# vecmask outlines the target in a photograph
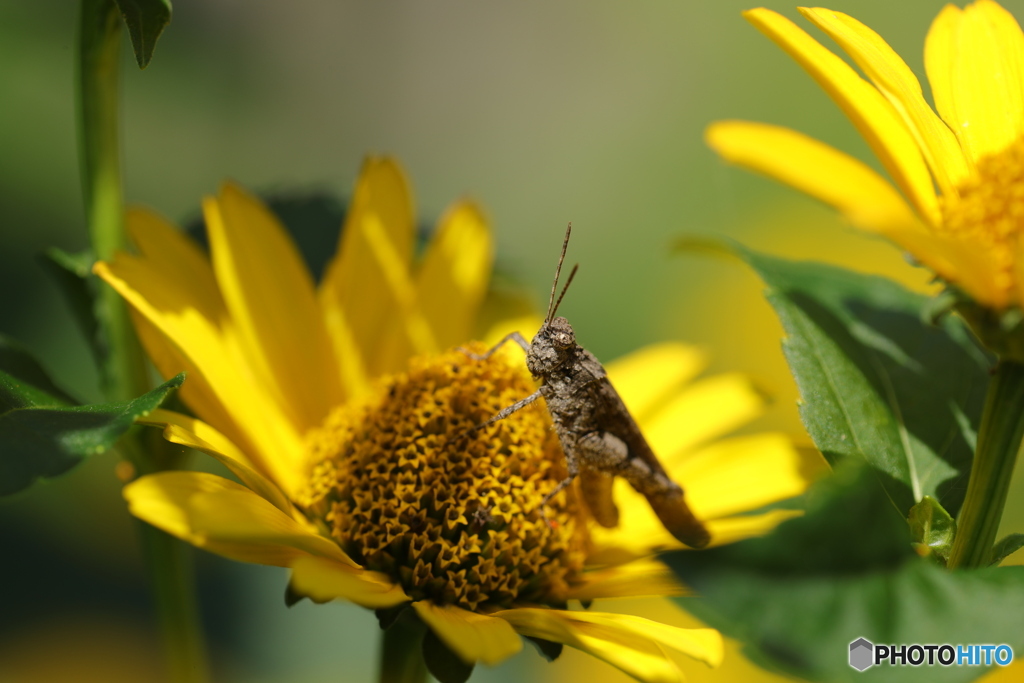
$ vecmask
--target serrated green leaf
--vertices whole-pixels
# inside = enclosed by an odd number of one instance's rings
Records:
[[[923,556],[931,555],[937,557],[943,566],[950,554],[956,530],[956,525],[954,520],[944,508],[931,496],[925,496],[922,500],[911,508],[908,520],[914,544],[919,553]]]
[[[1024,547],[1024,534],[1015,533],[1007,536],[996,543],[992,550],[992,554],[991,565],[996,566],[1011,554]]]
[[[0,414],[0,495],[9,495],[25,489],[38,479],[54,477],[67,471],[87,457],[104,451],[112,446],[122,434],[130,428],[136,419],[159,407],[172,391],[182,384],[184,377],[182,373],[142,396],[132,400],[106,404],[79,406],[50,406],[38,405],[19,407]]]
[[[784,523],[771,535],[701,552],[679,551],[661,557],[699,597],[676,599],[679,604],[709,625],[747,644],[746,654],[762,666],[813,681],[836,683],[868,681],[878,682],[965,683],[987,672],[984,668],[963,666],[875,666],[861,673],[848,666],[848,644],[862,637],[876,644],[1008,643],[1018,653],[1024,645],[1024,633],[1019,626],[1024,607],[1024,566],[950,572],[912,553],[907,525],[893,509],[881,488],[875,485],[873,469],[858,473],[841,472],[810,490],[807,515]]]
[[[0,413],[17,408],[37,406],[65,406],[77,403],[54,383],[39,363],[26,348],[11,338],[0,334]]]
[[[733,248],[765,281],[767,297],[785,328],[784,352],[801,394],[800,416],[816,445],[833,466],[848,459],[869,462],[878,472],[878,480],[903,515],[926,495],[934,497],[954,517],[964,498],[991,363],[959,319],[948,315],[935,327],[920,319],[929,299],[888,280],[818,263],[792,261],[761,255],[738,245]]]
[[[172,11],[170,0],[115,0],[127,26],[136,59],[140,69],[144,69],[151,60],[156,43],[164,28],[170,23]]]

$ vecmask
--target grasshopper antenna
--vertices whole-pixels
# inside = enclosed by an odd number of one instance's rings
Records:
[[[561,252],[556,270],[554,281],[553,281],[548,310],[545,320],[546,323],[551,321],[554,314],[554,310],[558,307],[555,303],[555,294],[563,262],[571,232],[571,221],[568,225],[565,235]],[[561,297],[558,298],[560,303]]]
[[[579,267],[579,264],[575,264],[569,275],[560,295],[559,296],[549,316],[548,321],[552,320],[558,309]]]

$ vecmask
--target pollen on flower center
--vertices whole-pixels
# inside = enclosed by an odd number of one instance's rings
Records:
[[[958,188],[960,197],[944,197],[942,201],[943,230],[955,237],[979,242],[990,249],[996,264],[997,286],[1008,290],[1013,284],[1013,271],[1019,239],[1024,227],[1024,138],[1018,140],[1002,151],[984,158],[978,162],[975,174]]]
[[[581,506],[570,489],[548,502],[544,519],[539,503],[566,475],[563,456],[543,406],[537,403],[487,428],[471,430],[503,408],[535,391],[527,375],[500,358],[476,362],[457,350],[439,356],[412,361],[409,371],[386,381],[378,397],[363,405],[338,407],[307,440],[313,472],[304,501],[310,517],[317,519],[346,552],[365,567],[390,575],[412,597],[475,610],[524,602],[563,606],[567,589],[578,579],[583,566],[588,539]]]

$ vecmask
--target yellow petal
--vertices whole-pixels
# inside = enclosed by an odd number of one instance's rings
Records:
[[[816,455],[811,463],[806,456],[795,448],[789,438],[781,434],[764,433],[721,440],[688,455],[680,461],[667,463],[668,470],[675,479],[684,483],[688,503],[698,518],[704,521],[753,510],[803,494],[815,477],[825,473]]]
[[[670,463],[700,443],[728,432],[744,424],[760,414],[764,406],[764,398],[744,375],[735,373],[720,375],[700,380],[686,387],[640,425],[653,450],[663,462]]]
[[[900,115],[917,142],[943,194],[955,194],[957,185],[968,176],[969,169],[956,137],[925,101],[919,81],[899,55],[874,31],[848,15],[821,8],[800,8],[801,12],[842,47],[888,100]]]
[[[295,514],[295,508],[283,493],[275,484],[253,469],[247,457],[229,440],[210,426],[200,420],[168,410],[158,409],[136,421],[143,424],[165,427],[163,435],[166,440],[207,453],[223,464],[247,486],[280,510],[291,516]]]
[[[522,641],[507,621],[482,614],[468,611],[453,605],[437,606],[427,600],[414,602],[413,606],[420,617],[445,645],[468,665],[480,660],[491,667],[522,650]]]
[[[347,215],[338,251],[328,266],[319,290],[321,306],[336,355],[340,362],[345,389],[351,397],[367,391],[369,379],[380,373],[383,362],[379,350],[397,311],[408,312],[415,299],[415,290],[410,274],[414,234],[414,212],[411,195],[403,171],[394,160],[386,158],[368,158],[364,164]],[[431,335],[423,318],[412,315],[402,319],[410,333],[420,344],[431,343],[423,340]]]
[[[326,558],[306,555],[297,558],[292,565],[291,584],[297,592],[319,602],[325,602],[336,599],[344,599],[369,609],[376,609],[393,607],[406,602],[410,599],[399,585],[394,584],[386,575],[358,568]]]
[[[494,255],[494,245],[488,222],[479,207],[469,202],[461,202],[450,208],[441,219],[436,233],[431,241],[417,275],[417,286],[419,303],[441,350],[464,342],[471,337],[473,323],[488,286]]]
[[[694,347],[675,342],[667,342],[658,344],[652,344],[608,364],[607,371],[610,380],[636,420],[641,421],[677,389],[692,379],[706,366],[707,358],[704,352]]]
[[[744,16],[756,27],[775,42],[805,69],[840,107],[865,139],[897,185],[922,217],[931,225],[939,221],[938,202],[932,187],[932,181],[916,142],[894,108],[878,90],[865,81],[847,64],[786,18],[774,12],[761,8],[745,12]]]
[[[609,663],[641,681],[648,683],[675,683],[681,680],[681,675],[674,662],[666,656],[661,646],[668,646],[715,667],[722,661],[723,643],[720,634],[712,629],[681,629],[629,615],[528,608],[498,611],[493,616],[508,620],[520,634],[566,644],[586,652]]]
[[[245,452],[254,453],[258,451],[229,409],[222,404],[218,396],[201,371],[175,344],[133,307],[129,307],[133,325],[147,356],[165,380],[186,371],[187,381],[178,391],[177,395],[192,411],[223,432],[227,438]],[[261,466],[257,459],[250,463],[257,468]]]
[[[191,544],[234,560],[289,567],[298,557],[312,554],[356,566],[334,542],[315,533],[252,491],[236,483],[208,473],[177,471],[169,471],[145,476],[127,485],[122,491],[133,515]]]
[[[293,425],[283,418],[272,398],[265,393],[262,385],[254,381],[251,371],[238,352],[230,331],[222,326],[222,322],[205,316],[189,298],[181,283],[150,267],[150,262],[119,252],[112,263],[97,262],[93,271],[109,284],[142,316],[155,326],[165,338],[172,341],[178,351],[205,380],[206,388],[233,417],[236,425],[245,431],[248,441],[257,450],[249,451],[252,461],[288,493],[294,493],[302,483],[300,464],[304,456],[303,442]]]
[[[921,225],[911,209],[891,184],[864,163],[801,133],[782,127],[767,124],[739,121],[720,121],[709,126],[705,134],[706,142],[726,160],[767,176],[798,189],[835,208],[851,223],[863,229],[885,234],[894,229],[904,229]]]
[[[581,578],[582,583],[571,587],[566,598],[584,601],[599,599],[662,596],[678,596],[690,594],[689,590],[682,585],[671,571],[661,562],[652,558],[644,558],[622,564],[584,572]]]
[[[947,8],[935,19],[926,42],[926,68],[934,89],[937,108],[958,137],[967,155],[973,160],[1001,151],[1021,135],[1024,118],[1024,35],[1013,16],[994,2],[979,0],[961,11]]]
[[[126,227],[132,240],[151,268],[158,269],[169,279],[178,283],[187,298],[209,318],[215,320],[225,312],[224,306],[209,259],[190,237],[152,211],[139,208],[130,208],[126,213]]]
[[[271,389],[279,407],[300,433],[319,425],[332,407],[340,403],[342,396],[337,367],[316,299],[313,282],[300,254],[284,228],[266,206],[236,185],[228,183],[223,186],[219,198],[204,201],[204,213],[217,280],[243,347],[261,381]]]
[[[756,515],[746,515],[708,521],[707,526],[713,537],[709,547],[716,547],[733,543],[750,538],[766,535],[772,531],[780,524],[785,521],[802,515],[802,511],[796,510],[779,509]],[[678,547],[685,549],[684,545]]]

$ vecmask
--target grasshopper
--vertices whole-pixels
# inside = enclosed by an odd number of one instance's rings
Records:
[[[541,502],[541,512],[552,498],[579,477],[581,495],[597,522],[604,527],[618,526],[619,513],[612,497],[613,477],[622,476],[646,499],[666,529],[682,543],[695,548],[704,547],[710,540],[710,534],[685,503],[683,489],[669,478],[596,357],[577,343],[572,326],[566,319],[554,316],[579,266],[574,266],[557,300],[555,295],[571,232],[571,222],[566,231],[552,287],[546,319],[530,343],[518,331],[509,334],[483,355],[465,352],[477,361],[487,359],[507,342],[514,341],[526,352],[526,364],[533,377],[542,383],[536,392],[502,410],[476,429],[483,428],[507,417],[543,396],[565,455],[568,475]]]

